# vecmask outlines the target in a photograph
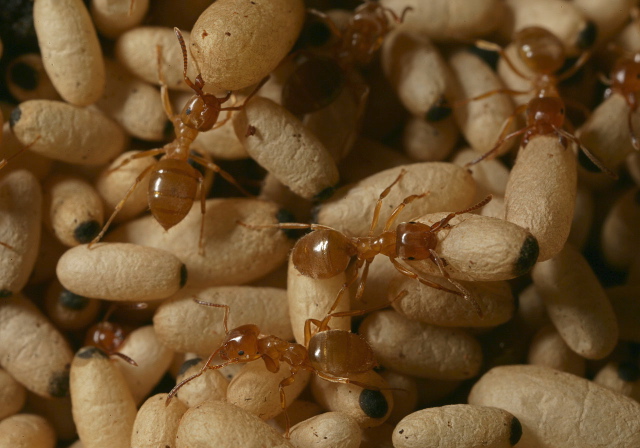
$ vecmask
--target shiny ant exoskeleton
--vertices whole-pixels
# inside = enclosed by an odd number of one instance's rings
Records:
[[[124,197],[116,206],[112,214],[98,235],[89,244],[89,248],[101,239],[116,215],[141,181],[150,174],[148,195],[149,209],[156,220],[166,231],[184,219],[192,207],[198,188],[203,182],[203,175],[188,163],[190,159],[219,174],[245,194],[251,196],[235,180],[232,176],[217,165],[199,156],[190,153],[190,146],[199,133],[218,128],[230,120],[230,115],[218,123],[219,112],[228,112],[241,110],[244,106],[264,83],[266,79],[249,95],[241,106],[222,107],[231,97],[231,92],[222,98],[203,92],[204,82],[200,74],[196,76],[194,84],[187,75],[187,55],[185,43],[180,31],[174,28],[182,50],[184,67],[183,74],[185,83],[194,90],[195,94],[186,104],[180,114],[174,113],[169,100],[168,91],[160,69],[160,52],[158,52],[159,74],[163,106],[167,115],[173,124],[176,135],[176,139],[160,148],[141,152],[126,159],[113,170],[120,169],[132,160],[165,154],[160,160],[146,168],[137,178]],[[199,253],[203,253],[204,220],[206,192],[200,187],[202,217],[199,242]]]
[[[478,314],[483,315],[479,305],[466,288],[451,278],[445,269],[446,261],[440,257],[436,251],[438,240],[436,234],[441,230],[449,226],[448,222],[457,215],[473,211],[482,207],[491,200],[491,196],[467,209],[449,214],[440,221],[432,225],[415,222],[403,222],[393,228],[396,218],[405,207],[415,200],[424,197],[426,193],[407,196],[392,212],[386,222],[381,234],[375,236],[374,231],[377,226],[383,200],[404,175],[406,171],[402,170],[396,179],[380,195],[376,205],[368,235],[364,237],[350,237],[335,229],[321,224],[286,223],[258,226],[239,222],[239,224],[252,229],[272,228],[283,229],[309,229],[314,230],[297,241],[291,253],[292,263],[299,272],[307,277],[325,279],[346,271],[351,262],[355,259],[355,268],[352,275],[342,287],[329,313],[333,313],[337,307],[343,294],[356,280],[361,267],[362,271],[355,298],[358,301],[363,295],[370,264],[377,255],[385,255],[399,272],[433,288],[440,289],[465,298],[473,305]],[[439,268],[440,272],[456,289],[449,289],[422,277],[417,273],[399,262],[398,258],[402,260],[424,260],[429,259]]]

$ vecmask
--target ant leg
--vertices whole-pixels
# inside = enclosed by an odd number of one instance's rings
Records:
[[[217,122],[211,129],[212,130],[218,129],[228,122],[232,117],[232,115],[231,111],[228,111],[226,117],[222,120]]]
[[[205,224],[206,202],[206,192],[204,189],[203,175],[198,172],[199,176],[198,180],[200,189],[201,203],[201,221],[199,243],[199,255],[204,256],[205,253],[204,248],[204,230]]]
[[[284,388],[291,384],[295,381],[295,376],[299,370],[293,367],[292,366],[290,376],[282,380],[279,384],[280,401],[281,407],[285,417],[286,427],[285,438],[289,439],[290,424],[290,420],[286,408],[286,397]]]
[[[305,230],[303,229],[320,230],[332,230],[338,232],[337,230],[331,227],[318,224],[294,223],[284,223],[272,224],[258,225],[248,224],[241,221],[235,221],[241,226],[255,230],[271,228],[282,229]]]
[[[4,168],[7,164],[9,162],[27,150],[35,144],[41,137],[41,135],[38,135],[32,142],[25,146],[22,146],[17,152],[10,156],[4,159],[0,160],[0,169]]]
[[[617,174],[616,174],[605,166],[592,152],[582,145],[578,138],[571,134],[559,128],[554,127],[554,130],[560,135],[570,140],[577,145],[580,150],[589,158],[592,163],[598,167],[601,171],[605,173],[609,176],[614,179],[618,178]]]
[[[311,324],[313,323],[316,327],[316,333],[319,332],[322,324],[322,322],[316,319],[314,319],[310,318],[305,321],[304,332],[304,347],[308,347],[310,339],[312,338],[311,329]]]
[[[557,78],[557,82],[559,83],[569,78],[574,75],[577,71],[583,67],[591,56],[593,51],[587,50],[580,55],[579,59],[575,62],[571,68],[564,72],[559,76]]]
[[[394,259],[390,259],[395,268],[402,274],[414,279],[425,285],[430,287],[448,292],[459,296],[464,297],[464,294],[459,291],[450,289],[443,286],[437,283],[424,279],[420,275],[404,266]]]
[[[2,242],[0,242],[0,246],[6,247],[7,249],[12,250],[12,251],[17,253],[17,250],[12,246],[6,243]]]
[[[424,193],[420,194],[407,196],[403,201],[403,202],[396,207],[391,214],[388,219],[383,230],[383,232],[389,231],[397,218],[399,214],[405,207],[405,206],[409,204],[415,200],[426,196],[429,193]]]
[[[382,389],[380,387],[371,385],[344,377],[337,377],[318,371],[314,371],[320,378],[333,383],[352,384],[365,389],[377,391],[379,391]]]
[[[360,260],[356,260],[356,266],[351,276],[342,286],[338,293],[334,302],[328,312],[328,314],[334,312],[342,298],[344,294],[351,286],[355,281],[357,279],[359,270],[362,265]]]
[[[100,232],[87,246],[89,249],[103,237],[106,231],[117,214],[121,209],[126,201],[131,195],[135,189],[138,185],[143,179],[155,166],[155,163],[146,168],[136,179],[133,185],[129,189],[123,198],[116,206],[113,212],[108,220],[105,224]]]
[[[532,128],[529,126],[509,134],[505,136],[498,141],[493,148],[474,160],[466,164],[464,167],[467,168],[478,163],[487,158],[491,159],[495,157],[495,155],[502,144],[506,141],[512,138],[522,134],[530,130]]]
[[[195,297],[193,299],[196,303],[200,305],[220,308],[224,308],[224,312],[223,325],[225,330],[225,334],[229,332],[228,327],[228,317],[230,312],[230,308],[228,305],[222,304],[218,304],[204,301],[200,300]]]
[[[430,226],[430,232],[434,233],[448,226],[448,222],[454,217],[460,214],[467,213],[474,211],[484,206],[491,201],[493,196],[490,194],[479,202],[466,209],[449,214],[438,222]]]
[[[237,111],[242,110],[245,106],[256,94],[266,83],[270,78],[270,76],[265,76],[267,77],[263,78],[253,91],[244,99],[242,105],[238,106],[224,107],[219,110],[223,111]],[[225,101],[230,97],[229,93],[226,97]]]
[[[221,175],[228,182],[233,185],[242,193],[246,196],[251,197],[255,196],[247,191],[241,186],[239,184],[232,175],[220,168],[216,163],[210,162],[203,158],[195,155],[190,155],[190,158],[211,170]]]
[[[369,237],[373,236],[374,231],[379,219],[379,216],[383,200],[390,192],[393,186],[397,184],[407,172],[404,168],[400,172],[394,181],[380,193],[379,197],[376,203],[371,224],[368,235]]]
[[[116,356],[120,358],[130,364],[136,367],[138,367],[138,365],[133,359],[126,355],[122,353],[118,352],[114,353],[113,352],[112,356]]]
[[[187,383],[199,377],[203,374],[208,370],[216,370],[227,366],[231,364],[237,363],[237,361],[228,361],[218,365],[214,366],[210,365],[215,357],[219,353],[220,347],[211,354],[204,365],[197,374],[192,375],[179,383],[170,391],[165,402],[165,405],[168,405],[171,400],[177,393],[179,389]]]
[[[533,81],[532,78],[522,73],[515,65],[507,55],[503,48],[496,44],[495,43],[483,40],[475,40],[475,46],[482,50],[493,51],[498,53],[505,61],[509,66],[517,75],[526,80]]]
[[[470,302],[479,316],[483,318],[483,313],[481,308],[478,302],[473,297],[469,291],[458,282],[452,279],[449,274],[444,268],[444,264],[442,260],[434,250],[430,248],[431,259],[438,267],[440,271],[442,276],[447,279],[447,281],[457,288],[463,295],[464,298]]]
[[[402,290],[397,296],[387,303],[373,307],[365,309],[359,310],[353,310],[341,312],[333,313],[326,317],[352,317],[360,316],[366,314],[370,312],[381,310],[386,308],[396,301],[400,300],[408,294],[408,290]],[[324,322],[317,322],[320,324],[325,323]],[[325,331],[328,327],[324,329]],[[322,329],[318,331],[323,331]],[[316,323],[317,321],[312,322]],[[328,324],[327,318],[326,319]]]
[[[105,174],[109,174],[122,168],[132,161],[137,159],[155,156],[162,153],[166,151],[163,147],[158,149],[148,150],[133,155],[125,159],[117,166],[108,170]]]
[[[162,103],[165,113],[170,120],[174,117],[174,113],[169,99],[168,88],[166,84],[162,70],[162,45],[156,45],[157,60],[158,80],[160,86]]]

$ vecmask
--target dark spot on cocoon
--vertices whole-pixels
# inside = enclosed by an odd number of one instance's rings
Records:
[[[86,221],[77,226],[74,231],[74,239],[81,244],[89,243],[101,230],[102,226],[99,222],[95,220]]]
[[[5,289],[1,289],[0,292],[0,298],[7,298],[12,296],[13,294],[13,292],[9,290]]]
[[[359,404],[364,413],[371,418],[381,418],[385,416],[389,409],[389,405],[385,397],[381,391],[375,390],[365,389],[360,393]]]
[[[513,273],[517,276],[523,275],[531,269],[538,259],[539,251],[539,246],[537,240],[533,235],[529,235],[524,241],[520,251],[519,256],[515,263]]]
[[[58,299],[60,304],[64,307],[76,311],[80,311],[86,308],[89,303],[90,299],[80,295],[75,294],[68,290],[64,289],[60,294]]]
[[[285,209],[280,209],[276,214],[276,218],[279,223],[287,223],[296,222],[295,216],[289,211]],[[302,236],[305,232],[305,230],[295,229],[282,229],[282,231],[286,237],[292,240],[295,240]]]
[[[22,62],[18,62],[11,67],[10,74],[11,81],[21,89],[30,91],[37,88],[39,80],[39,73],[31,66]]]
[[[188,369],[195,365],[199,363],[202,359],[198,357],[195,357],[184,362],[181,366],[179,370],[179,375],[183,375]]]
[[[186,283],[188,278],[188,274],[186,265],[184,264],[182,264],[180,270],[180,287],[182,288]]]
[[[75,356],[84,359],[99,358],[103,358],[108,359],[107,354],[102,350],[97,347],[91,346],[87,346],[82,348],[77,352]]]
[[[231,33],[229,32],[225,32],[226,37],[227,36],[231,36]]]
[[[335,187],[331,186],[324,189],[318,193],[312,199],[316,202],[320,202],[324,201],[328,199],[333,195],[335,191]]]
[[[59,372],[55,372],[51,377],[49,381],[48,388],[48,393],[52,396],[58,398],[64,397],[68,395],[69,391],[69,369]]]
[[[619,363],[618,368],[618,376],[621,380],[629,382],[634,382],[640,379],[640,369],[636,363],[628,361],[624,361]]]
[[[576,42],[576,46],[580,49],[584,50],[590,48],[595,42],[597,38],[598,34],[597,26],[593,21],[589,20],[583,30],[579,34]]]
[[[448,104],[445,98],[442,97],[426,112],[425,117],[426,121],[431,122],[437,122],[442,120],[450,116],[452,112],[452,108]]]
[[[10,115],[10,127],[13,128],[18,121],[19,121],[21,117],[21,112],[22,114],[20,107],[15,107],[12,111]]]
[[[509,440],[511,447],[517,444],[521,438],[522,434],[522,426],[519,420],[514,416],[511,422],[510,432],[510,436]]]

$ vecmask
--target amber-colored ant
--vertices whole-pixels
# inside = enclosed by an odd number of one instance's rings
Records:
[[[305,323],[305,345],[292,343],[272,335],[261,335],[259,328],[253,324],[247,324],[228,330],[229,306],[202,301],[194,299],[200,305],[220,308],[224,309],[223,325],[225,332],[225,337],[221,344],[209,357],[199,372],[183,380],[172,389],[165,400],[167,405],[182,386],[200,376],[208,370],[216,370],[232,364],[246,363],[262,359],[270,372],[278,373],[281,363],[289,364],[290,374],[279,383],[280,403],[285,416],[286,426],[285,437],[289,438],[290,422],[286,409],[287,405],[285,391],[285,387],[293,383],[298,372],[305,370],[315,374],[320,378],[331,382],[357,385],[364,389],[379,390],[381,388],[350,379],[348,375],[366,373],[378,365],[371,348],[364,337],[345,330],[331,330],[328,323],[332,318],[357,316],[387,307],[389,303],[370,309],[330,313],[321,321],[309,319]],[[317,325],[317,332],[311,336],[311,324]],[[393,301],[401,299],[408,292],[402,291]],[[211,365],[217,356],[222,360],[221,364]]]
[[[184,40],[179,29],[173,28],[182,49],[184,67],[183,74],[185,83],[194,90],[195,94],[187,103],[180,114],[174,114],[169,100],[168,91],[160,69],[160,51],[158,51],[159,76],[163,106],[167,115],[173,124],[176,135],[176,139],[160,148],[141,152],[126,159],[112,171],[119,169],[135,159],[165,154],[160,160],[146,168],[137,178],[124,197],[116,206],[112,214],[98,235],[89,244],[89,248],[101,239],[116,215],[144,177],[150,173],[148,196],[149,208],[155,219],[166,231],[184,219],[192,207],[199,184],[202,188],[203,175],[189,164],[190,159],[219,174],[245,194],[251,196],[235,180],[232,176],[217,165],[189,152],[190,146],[199,133],[215,129],[223,125],[230,119],[230,115],[218,123],[219,112],[228,112],[242,110],[245,105],[267,80],[263,80],[253,92],[249,95],[241,106],[221,107],[233,95],[229,91],[225,97],[219,98],[211,94],[206,94],[203,90],[205,84],[200,74],[196,76],[194,84],[187,75],[187,53]],[[202,217],[199,242],[199,253],[203,253],[204,220],[206,191],[200,188]]]
[[[124,354],[117,351],[123,344],[128,334],[123,326],[113,322],[109,322],[109,318],[113,312],[118,307],[125,307],[135,309],[142,309],[148,306],[144,303],[138,303],[127,305],[117,304],[113,303],[109,308],[102,320],[88,329],[86,335],[84,345],[97,347],[104,351],[109,356],[117,356],[133,366],[138,366],[135,360]]]
[[[269,225],[251,225],[239,222],[239,224],[252,229],[272,228],[285,229],[309,229],[314,230],[297,241],[291,253],[292,261],[295,267],[301,274],[312,278],[327,279],[345,271],[355,257],[355,268],[352,275],[342,287],[329,313],[335,311],[345,291],[356,281],[359,271],[363,268],[358,285],[355,299],[359,300],[363,295],[370,264],[377,255],[385,255],[399,272],[428,286],[463,297],[471,303],[478,314],[482,316],[482,310],[469,291],[451,277],[445,269],[447,262],[436,253],[438,241],[436,234],[441,230],[449,226],[448,222],[457,215],[473,211],[482,207],[491,200],[491,196],[467,209],[449,214],[439,222],[429,225],[417,222],[406,222],[398,224],[395,229],[391,229],[397,217],[406,206],[415,200],[424,197],[426,193],[407,196],[392,212],[379,236],[374,236],[374,231],[377,226],[383,200],[407,172],[403,169],[395,180],[380,195],[377,201],[368,235],[364,237],[349,237],[335,229],[321,224],[284,223]],[[423,278],[417,273],[399,262],[398,258],[405,260],[423,260],[430,259],[439,269],[441,273],[457,290],[448,289],[439,284]]]
[[[326,23],[333,35],[337,37],[337,42],[330,47],[330,57],[313,54],[306,50],[299,51],[306,57],[284,84],[282,94],[282,105],[295,114],[302,115],[317,111],[335,100],[347,82],[352,86],[358,109],[357,118],[362,115],[370,88],[359,79],[354,79],[353,72],[357,66],[362,66],[370,63],[375,53],[381,46],[385,36],[391,31],[391,20],[400,24],[411,7],[405,8],[400,16],[390,9],[381,5],[376,1],[366,1],[356,8],[345,29],[341,31],[326,13],[311,9],[309,13],[318,17]]]

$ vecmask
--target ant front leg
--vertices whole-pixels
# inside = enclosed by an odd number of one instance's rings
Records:
[[[148,157],[152,157],[166,152],[166,148],[159,148],[145,151],[132,155],[121,161],[121,163],[117,166],[108,170],[106,173],[107,175],[119,170],[131,162],[131,161],[139,159]]]
[[[526,80],[533,81],[533,79],[523,73],[518,69],[510,58],[506,53],[502,47],[492,42],[481,40],[475,41],[475,46],[480,49],[490,51],[497,52],[505,61],[514,72],[520,77]]]
[[[459,291],[450,289],[443,286],[437,283],[424,279],[420,275],[404,266],[394,259],[390,258],[390,260],[395,268],[402,274],[407,276],[418,281],[423,284],[430,287],[448,292],[459,296],[464,297],[464,294]]]
[[[147,167],[136,179],[133,185],[129,189],[123,198],[116,206],[110,217],[103,227],[99,234],[86,246],[90,249],[96,243],[101,240],[104,235],[115,217],[122,208],[127,200],[132,194],[139,183],[143,180],[145,176],[155,168],[156,164],[154,164]]]
[[[430,249],[431,259],[438,267],[440,271],[442,276],[446,278],[446,280],[459,290],[463,297],[470,302],[479,316],[483,318],[483,313],[481,308],[479,304],[467,289],[463,287],[460,283],[452,279],[449,274],[445,269],[445,266],[443,261],[433,249]]]
[[[379,197],[376,203],[368,236],[370,237],[373,236],[376,227],[378,222],[381,208],[383,200],[387,197],[391,190],[393,186],[397,184],[407,172],[404,168],[400,172],[394,181],[380,193]]]
[[[295,376],[298,372],[297,368],[292,367],[290,371],[291,375],[283,380],[279,383],[280,403],[285,419],[286,425],[285,438],[289,440],[289,435],[291,426],[289,417],[286,408],[287,406],[286,401],[286,397],[284,388],[289,385],[293,384],[295,380]]]
[[[251,198],[256,197],[250,193],[243,188],[236,180],[232,175],[221,168],[216,164],[205,159],[199,156],[194,155],[190,155],[190,158],[195,161],[218,174],[219,174],[228,182],[233,185],[242,193],[246,196]]]
[[[224,310],[223,327],[224,325],[225,334],[229,334],[228,323],[228,319],[230,311],[230,307],[225,304],[219,304],[203,301],[198,299],[194,297],[193,301],[200,305],[219,308],[223,308]]]

